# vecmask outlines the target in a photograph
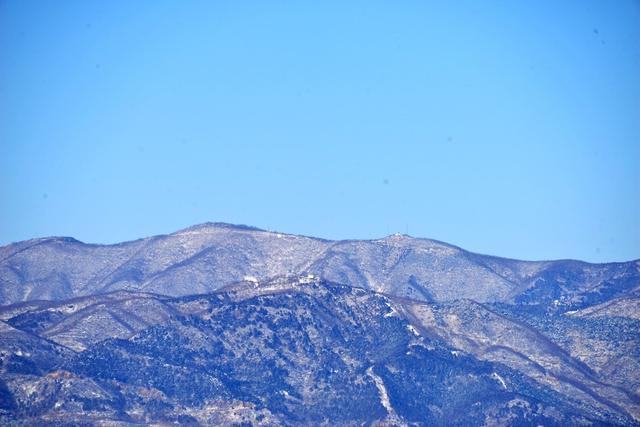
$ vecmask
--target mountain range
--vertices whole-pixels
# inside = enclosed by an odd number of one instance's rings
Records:
[[[112,245],[85,244],[69,237],[40,238],[0,247],[0,420],[3,424],[126,425],[157,423],[242,425],[640,425],[640,260],[595,265],[578,261],[520,261],[473,253],[443,242],[400,235],[373,240],[332,241],[219,223],[205,223],[170,234]]]

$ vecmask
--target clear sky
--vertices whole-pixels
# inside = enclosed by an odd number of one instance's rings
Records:
[[[203,221],[221,221],[328,238],[375,238],[396,232],[443,240],[477,252],[527,259],[575,258],[593,261],[640,259],[640,1],[328,1],[316,2],[246,1],[46,1],[0,0],[0,244],[47,235],[72,236],[87,242],[109,243],[169,232]]]

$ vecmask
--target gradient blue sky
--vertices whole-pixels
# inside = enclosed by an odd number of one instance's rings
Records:
[[[439,239],[479,252],[528,259],[577,258],[596,262],[640,258],[640,3],[636,1],[467,1],[325,2],[47,1],[0,0],[0,244],[44,235],[69,235],[88,242],[108,243],[169,232],[203,221],[223,221],[335,239],[380,237],[395,232]]]

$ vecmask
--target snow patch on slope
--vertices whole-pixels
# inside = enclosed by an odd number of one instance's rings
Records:
[[[373,371],[373,365],[367,369],[366,373],[374,382],[379,392],[380,402],[387,412],[389,420],[393,425],[406,425],[397,414],[395,410],[392,406],[385,386],[383,380],[377,375]]]

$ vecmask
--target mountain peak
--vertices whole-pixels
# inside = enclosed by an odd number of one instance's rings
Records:
[[[382,240],[401,241],[412,240],[416,239],[414,237],[407,234],[397,233],[393,233],[381,239]]]
[[[244,231],[265,231],[265,230],[255,227],[242,224],[233,224],[222,222],[207,222],[198,224],[185,228],[171,234],[181,234],[197,232],[205,232],[220,229],[224,229]]]
[[[83,244],[83,242],[79,240],[72,237],[66,236],[47,236],[49,237],[44,237],[32,239],[26,242],[32,242],[38,244],[61,243]]]

